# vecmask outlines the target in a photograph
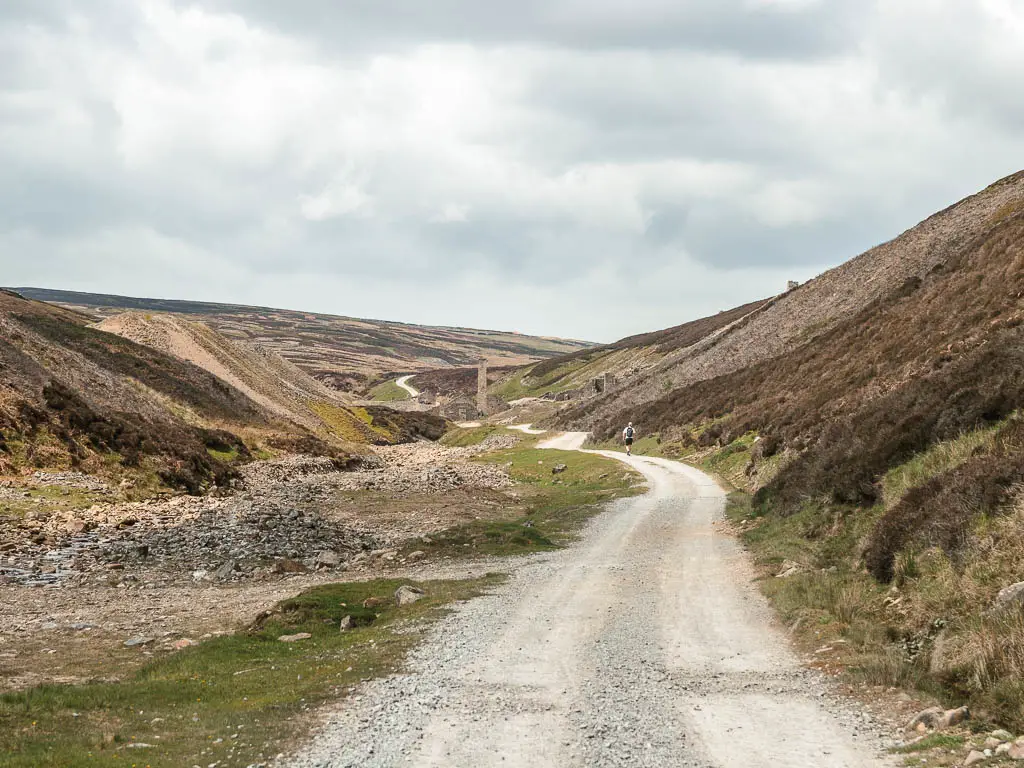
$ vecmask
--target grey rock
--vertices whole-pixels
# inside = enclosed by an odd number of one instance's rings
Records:
[[[317,554],[315,561],[316,566],[326,568],[337,568],[342,562],[341,556],[337,552],[330,550],[323,550]]]
[[[355,623],[351,615],[347,615],[341,619],[339,628],[341,632],[345,632],[355,628]]]
[[[234,560],[228,560],[221,565],[215,572],[214,577],[217,581],[224,581],[230,578],[239,568],[238,563]]]
[[[997,595],[994,608],[998,611],[1008,610],[1021,605],[1024,601],[1024,581],[1007,586],[1001,589]]]
[[[561,463],[555,465],[552,469],[552,474],[559,474],[567,470],[567,465]]]
[[[964,763],[964,766],[970,766],[986,760],[987,756],[982,752],[976,750],[972,750],[967,757]]]
[[[313,636],[309,633],[295,633],[297,634],[283,635],[278,638],[279,642],[291,643],[309,639]]]
[[[400,607],[414,603],[424,598],[426,594],[423,590],[409,585],[403,585],[397,589],[394,595],[396,603]]]
[[[137,636],[124,641],[123,645],[128,648],[145,646],[153,642],[155,640],[150,637]]]

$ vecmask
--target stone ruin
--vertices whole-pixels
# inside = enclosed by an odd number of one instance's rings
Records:
[[[601,394],[610,390],[616,381],[616,377],[612,373],[606,372],[592,380],[592,394]]]

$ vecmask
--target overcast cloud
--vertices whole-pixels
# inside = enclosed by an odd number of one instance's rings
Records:
[[[1024,165],[1024,3],[1019,0],[689,0],[522,0],[517,4],[468,0],[199,0],[3,0],[0,17],[0,284],[251,303],[407,321],[497,328],[601,340],[671,325],[777,292],[902,231],[925,216]]]

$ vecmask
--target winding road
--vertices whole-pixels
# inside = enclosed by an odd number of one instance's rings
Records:
[[[399,378],[396,381],[397,386],[405,390],[413,398],[420,396],[420,391],[408,383],[413,376],[414,375],[407,375]]]
[[[639,766],[869,768],[891,764],[881,754],[879,737],[860,708],[833,698],[829,685],[799,663],[753,584],[746,557],[733,538],[716,529],[726,501],[722,489],[698,470],[670,460],[601,452],[627,464],[645,476],[650,490],[642,496],[614,501],[588,527],[582,540],[572,548],[526,561],[496,593],[469,602],[435,628],[413,654],[410,674],[370,682],[357,700],[348,702],[294,766],[543,767]],[[570,432],[543,443],[541,447],[579,450],[586,435]]]

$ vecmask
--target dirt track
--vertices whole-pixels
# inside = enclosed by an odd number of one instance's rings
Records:
[[[885,765],[877,733],[868,733],[863,713],[830,698],[828,684],[802,667],[773,623],[766,604],[751,584],[745,557],[733,539],[717,531],[713,523],[721,515],[725,495],[707,476],[685,465],[661,459],[606,454],[628,463],[646,476],[652,489],[642,497],[616,502],[591,525],[579,546],[519,567],[510,583],[493,595],[467,604],[416,651],[412,674],[370,684],[362,697],[346,706],[294,766],[716,766],[738,768],[799,765],[826,768],[865,768]],[[575,448],[582,444],[583,434],[568,434],[547,442],[546,447]]]
[[[399,377],[396,381],[397,386],[408,392],[411,397],[415,398],[420,395],[420,391],[407,382],[414,376],[410,375]]]

